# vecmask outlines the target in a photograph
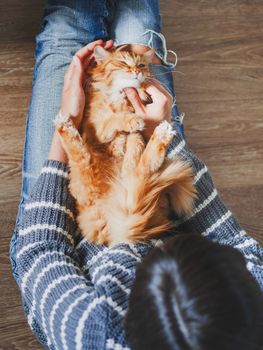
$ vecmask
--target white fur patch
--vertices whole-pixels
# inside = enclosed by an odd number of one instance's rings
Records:
[[[54,121],[53,121],[57,129],[62,127],[65,131],[66,128],[73,136],[78,136],[78,132],[73,123],[71,119],[69,114],[67,115],[63,115],[60,111],[56,117],[55,117]]]
[[[126,96],[124,92],[122,91],[126,88],[140,88],[141,84],[141,83],[138,79],[130,78],[125,78],[121,77],[123,78],[118,78],[114,80],[114,83],[111,89],[111,94],[109,98],[110,102],[115,102],[119,100],[123,100],[125,97]]]
[[[119,78],[121,79],[116,79],[114,83],[114,87],[113,88],[117,90],[121,91],[125,88],[131,87],[138,88],[141,86],[141,82],[138,79],[134,78]]]
[[[142,83],[145,79],[144,75],[140,72],[138,75],[134,72],[132,73],[128,73],[120,71],[117,71],[113,79],[111,90],[110,98],[111,102],[118,101],[119,99],[123,99],[125,96],[124,92],[123,94],[123,89],[132,87],[133,88],[140,88]]]
[[[68,123],[70,119],[70,115],[68,113],[67,115],[65,114],[63,115],[60,110],[59,112],[56,116],[54,120],[54,123],[56,127],[58,127],[64,125]]]
[[[167,121],[163,121],[161,124],[160,123],[156,129],[156,135],[159,140],[169,140],[172,136],[176,135],[176,131],[172,129],[172,127]]]

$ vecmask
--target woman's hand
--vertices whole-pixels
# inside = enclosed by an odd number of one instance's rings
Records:
[[[151,97],[153,102],[150,104],[144,105],[141,100],[135,88],[128,88],[124,89],[127,97],[131,103],[134,109],[136,114],[144,119],[145,123],[145,128],[143,132],[144,137],[148,141],[152,134],[156,126],[160,124],[162,121],[167,120],[169,123],[171,120],[171,114],[173,102],[173,98],[161,84],[156,80],[152,79],[147,85],[146,90]]]
[[[80,125],[83,115],[85,104],[84,84],[87,78],[85,71],[87,67],[90,63],[93,57],[93,51],[96,46],[100,45],[109,50],[113,45],[113,41],[111,40],[104,42],[100,39],[89,44],[77,51],[73,58],[71,63],[69,66],[64,78],[64,84],[61,101],[61,113],[68,116],[72,117],[77,128]],[[61,143],[60,137],[57,131],[55,131],[52,141],[49,154],[48,159],[67,163],[67,156]]]
[[[79,126],[82,119],[85,105],[85,100],[84,85],[87,79],[86,73],[85,72],[87,67],[90,63],[93,57],[93,52],[95,47],[99,45],[104,47],[106,49],[110,49],[113,45],[113,41],[111,40],[104,42],[102,40],[98,40],[91,43],[77,51],[73,58],[71,63],[65,75],[64,80],[64,85],[62,94],[61,105],[61,111],[62,115],[70,115],[73,119],[77,127]]]

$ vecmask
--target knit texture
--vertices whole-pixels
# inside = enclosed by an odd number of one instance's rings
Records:
[[[81,238],[75,220],[75,209],[74,200],[68,190],[68,170],[66,165],[55,161],[47,161],[26,205],[23,220],[17,237],[15,258],[19,277],[18,282],[28,323],[36,336],[47,349],[79,350],[84,349],[100,350],[104,349],[129,350],[125,340],[123,321],[128,305],[128,298],[135,275],[136,266],[154,246],[154,241],[146,244],[123,244],[110,248],[100,245],[94,245]],[[207,168],[189,149],[178,133],[172,141],[168,154],[169,159],[178,156],[192,164],[198,196],[193,215],[176,220],[176,225],[189,231],[198,233],[221,244],[230,245],[241,251],[247,262],[248,269],[263,289],[263,250],[259,244],[242,230],[231,213],[224,205],[219,197]]]

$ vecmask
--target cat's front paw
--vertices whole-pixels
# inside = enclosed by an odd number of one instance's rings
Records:
[[[128,121],[127,130],[124,130],[131,133],[138,131],[142,131],[144,129],[145,123],[143,119],[139,117],[133,117]]]
[[[125,154],[126,148],[126,146],[127,134],[123,133],[122,134],[118,134],[115,138],[113,142],[110,143],[109,148],[110,154],[114,156],[116,158],[123,158]]]
[[[53,121],[57,129],[60,129],[66,126],[72,125],[71,124],[71,122],[70,115],[62,114],[60,111],[56,116],[54,120]]]
[[[53,121],[58,132],[61,133],[65,131],[73,136],[77,136],[78,135],[78,131],[75,126],[70,116],[68,115],[64,115],[60,113],[55,117],[54,121]]]

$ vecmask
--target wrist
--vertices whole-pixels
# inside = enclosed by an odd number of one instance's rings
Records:
[[[68,158],[61,141],[61,139],[59,134],[56,130],[55,132],[52,139],[52,140],[48,157],[49,160],[53,160],[61,162],[65,164],[69,163],[68,162]]]

